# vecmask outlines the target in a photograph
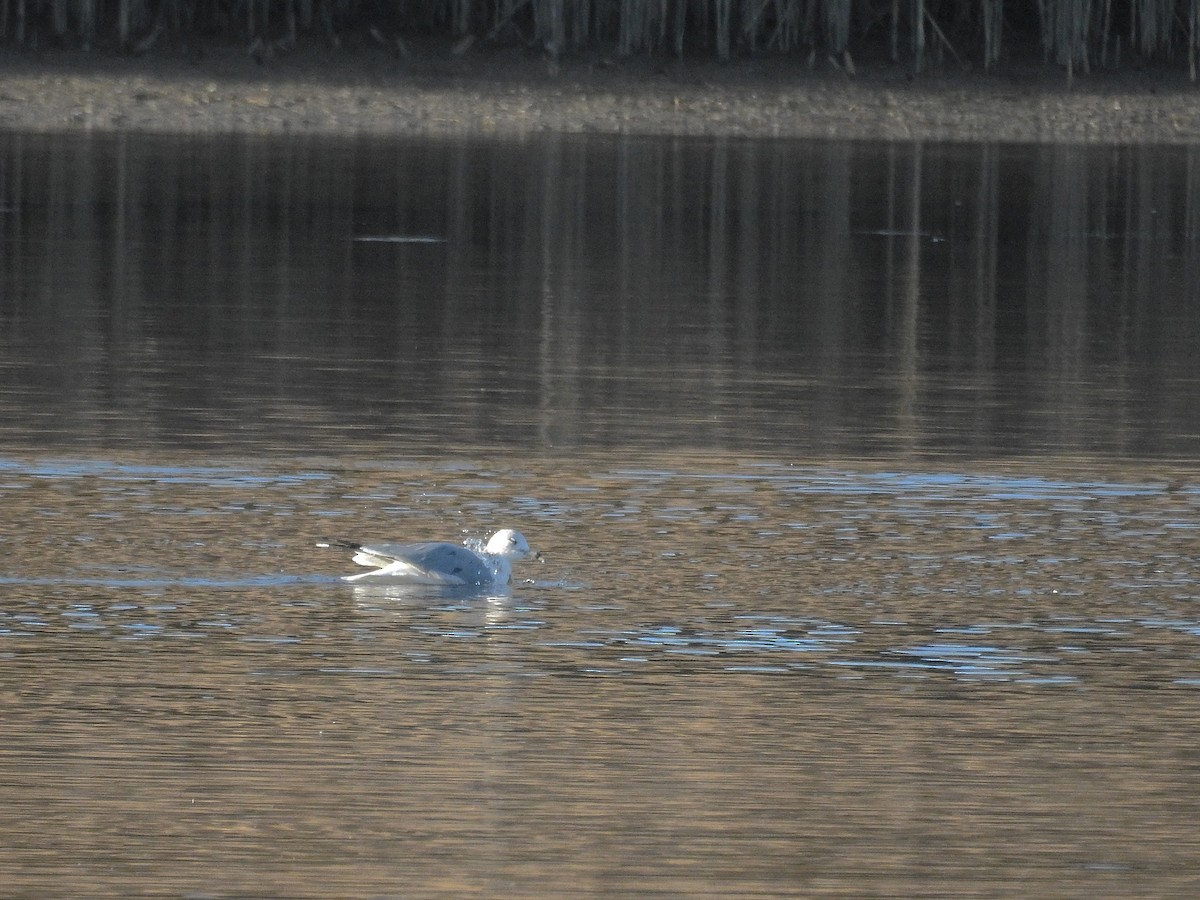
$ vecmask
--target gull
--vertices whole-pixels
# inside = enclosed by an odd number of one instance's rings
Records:
[[[372,571],[343,577],[344,581],[367,584],[396,584],[438,586],[444,587],[506,585],[512,580],[512,561],[522,559],[542,560],[541,554],[532,550],[523,535],[514,529],[505,528],[496,532],[479,548],[445,542],[426,542],[407,544],[363,544],[344,542],[317,545],[325,547],[336,546],[356,551],[352,561],[364,566],[372,567]]]

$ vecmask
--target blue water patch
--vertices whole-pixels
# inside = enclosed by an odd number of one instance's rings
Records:
[[[73,478],[88,477],[112,481],[148,481],[177,484],[264,486],[280,484],[297,484],[329,480],[334,476],[325,472],[264,473],[238,467],[214,466],[164,466],[126,464],[103,459],[41,460],[33,462],[0,457],[0,473],[11,473],[37,478]]]
[[[681,480],[737,482],[756,481],[778,484],[790,492],[801,494],[883,494],[891,496],[918,494],[923,500],[960,498],[967,492],[976,497],[998,500],[1038,500],[1079,501],[1099,498],[1155,496],[1164,491],[1162,482],[1134,482],[1058,479],[1042,476],[1010,475],[999,473],[913,472],[874,472],[793,466],[779,463],[755,462],[730,471],[699,473],[671,469],[625,468],[614,470],[608,477],[661,481]]]
[[[312,584],[327,584],[340,583],[341,579],[335,576],[270,574],[220,578],[196,576],[184,577],[135,578],[130,577],[60,578],[41,577],[25,578],[17,576],[0,576],[0,586],[9,585],[62,587],[95,587],[132,590],[179,587],[192,588],[254,588]]]

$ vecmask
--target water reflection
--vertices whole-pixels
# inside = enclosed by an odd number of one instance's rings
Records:
[[[658,671],[792,672],[839,677],[882,674],[1047,683],[1106,681],[1125,670],[1110,663],[1125,651],[1154,646],[1155,656],[1136,668],[1140,678],[1184,682],[1195,677],[1199,623],[1191,608],[1200,591],[1193,555],[1200,495],[1193,484],[1119,478],[1119,469],[1070,479],[982,470],[971,473],[813,469],[754,461],[705,472],[694,466],[625,469],[592,457],[585,471],[543,462],[466,477],[456,464],[412,465],[385,490],[390,471],[252,470],[236,467],[6,461],[6,506],[27,524],[22,539],[7,541],[0,637],[21,638],[89,633],[143,639],[313,640],[291,613],[324,617],[320,640],[338,641],[369,629],[381,657],[411,655],[413,640],[427,659],[480,644],[492,658],[502,645],[506,672],[586,672],[635,677]],[[352,567],[340,551],[314,549],[316,541],[348,525],[373,540],[445,536],[449,509],[468,535],[484,534],[497,521],[519,522],[547,546],[548,562],[508,586],[470,589],[345,584],[337,577]],[[457,649],[429,644],[452,637]]]
[[[1177,467],[1056,460],[965,470],[814,466],[674,454],[615,462],[610,451],[556,460],[355,462],[306,459],[217,463],[159,449],[148,459],[6,459],[0,478],[6,512],[22,530],[0,535],[0,685],[5,697],[0,875],[17,892],[124,895],[132,886],[169,894],[257,895],[266,872],[279,895],[377,895],[610,896],[617,894],[793,893],[798,886],[831,895],[1003,893],[1010,882],[1065,896],[1081,883],[1108,893],[1173,894],[1191,860],[1174,852],[1194,829],[1195,789],[1180,775],[1200,705],[1200,576],[1193,551],[1200,491]],[[496,521],[515,522],[545,551],[546,563],[502,593],[418,595],[339,581],[347,560],[312,545],[338,531],[382,539],[485,534]],[[929,846],[951,862],[929,868]]]
[[[501,446],[555,451],[588,446],[701,447],[807,454],[1004,453],[1052,450],[1190,456],[1197,424],[1192,350],[1198,326],[1196,151],[1191,148],[930,146],[746,141],[544,138],[514,143],[379,143],[5,135],[0,142],[0,241],[0,355],[0,439],[6,446],[73,445],[332,449],[347,435],[406,451]]]
[[[0,681],[6,736],[0,748],[0,882],[14,895],[341,896],[1001,896],[1190,896],[1197,789],[1189,768],[1200,701],[1200,573],[1197,556],[1193,151],[545,139],[505,145],[31,138],[0,136],[0,495]],[[504,591],[428,593],[343,583],[350,562],[317,542],[477,538],[515,524],[545,553],[546,563]]]

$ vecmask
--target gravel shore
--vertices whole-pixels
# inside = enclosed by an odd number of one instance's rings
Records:
[[[166,49],[137,58],[79,51],[5,52],[0,55],[0,127],[10,130],[282,134],[462,135],[487,134],[516,136],[541,131],[675,135],[955,140],[1184,143],[1200,140],[1200,90],[1176,71],[1106,73],[1077,78],[1071,86],[1058,68],[1041,67],[984,74],[954,70],[911,77],[901,66],[859,64],[854,75],[824,59],[812,69],[796,58],[741,61],[728,64],[610,59],[598,54],[553,63],[520,51],[469,52],[458,58],[448,48],[425,50],[404,58],[367,45],[335,50],[313,45],[259,60],[227,46],[198,52]]]

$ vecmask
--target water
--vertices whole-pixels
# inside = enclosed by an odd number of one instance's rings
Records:
[[[9,895],[328,896],[1193,896],[1196,886],[1194,722],[1200,709],[1200,617],[1197,613],[1196,160],[1188,149],[923,146],[547,138],[513,145],[6,136],[0,144],[0,483],[7,524],[0,536],[0,882]],[[502,524],[519,526],[547,560],[519,565],[512,587],[468,595],[347,586],[348,553],[315,549],[321,539],[475,538]]]

